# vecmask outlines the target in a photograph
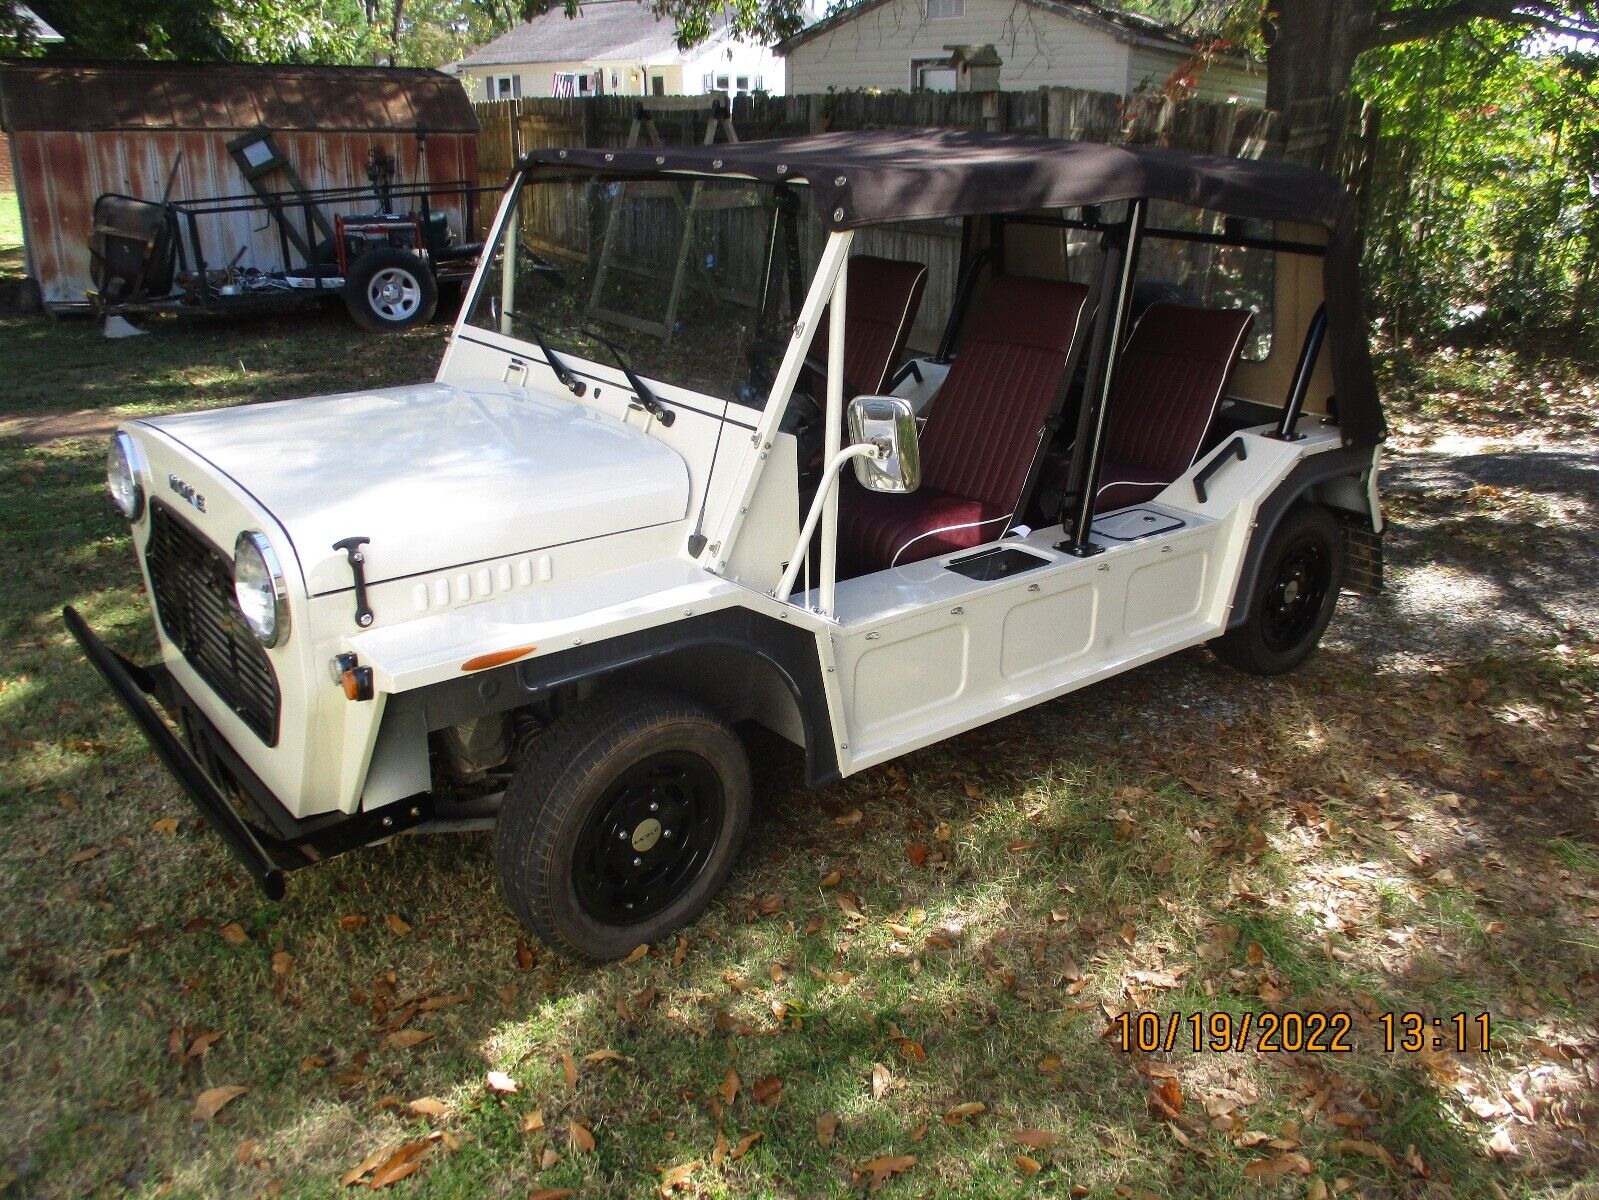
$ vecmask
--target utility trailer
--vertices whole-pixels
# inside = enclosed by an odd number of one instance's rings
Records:
[[[1291,671],[1314,652],[1343,591],[1380,586],[1379,447],[1386,432],[1361,313],[1354,206],[1336,177],[1297,166],[971,131],[844,132],[734,145],[533,150],[518,164],[435,381],[403,387],[129,421],[112,438],[107,474],[152,600],[161,660],[133,665],[67,609],[66,625],[198,808],[267,893],[282,896],[286,873],[411,829],[492,829],[500,894],[530,930],[565,953],[617,958],[696,919],[733,871],[756,800],[741,727],[760,725],[802,749],[806,782],[819,786],[1195,645],[1257,675]],[[602,252],[648,270],[624,287],[597,287]],[[715,194],[698,209],[638,183],[681,184]],[[945,331],[930,347],[909,339],[924,304]],[[957,270],[928,268],[937,246],[958,247]],[[700,270],[677,273],[685,236]]]
[[[151,201],[115,193],[103,194],[95,202],[91,240],[93,289],[86,298],[105,317],[162,313],[209,314],[275,310],[339,296],[356,322],[371,333],[403,330],[432,319],[441,286],[461,286],[471,278],[484,243],[471,239],[479,194],[490,190],[461,180],[445,182],[368,188],[349,187],[268,191],[211,198]],[[218,218],[241,216],[274,227],[281,266],[261,267],[245,261],[249,247],[219,247],[207,229]],[[461,213],[461,230],[450,229],[450,209]]]

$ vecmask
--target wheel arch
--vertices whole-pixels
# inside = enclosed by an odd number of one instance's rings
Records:
[[[1344,447],[1308,457],[1297,465],[1263,502],[1256,513],[1254,529],[1234,593],[1227,628],[1238,628],[1248,619],[1248,602],[1254,591],[1267,548],[1281,521],[1296,505],[1307,502],[1326,506],[1344,519],[1346,530],[1363,525],[1367,538],[1374,541],[1381,528],[1381,517],[1374,504],[1371,478],[1376,469],[1375,455],[1371,447]],[[1380,581],[1380,553],[1376,565]],[[1346,535],[1346,550],[1351,549]]]
[[[685,619],[468,676],[394,698],[394,719],[415,715],[428,733],[474,718],[597,688],[638,684],[670,690],[703,703],[730,723],[752,719],[805,749],[807,785],[820,787],[841,778],[825,690],[820,654],[815,636],[804,629],[739,606]]]

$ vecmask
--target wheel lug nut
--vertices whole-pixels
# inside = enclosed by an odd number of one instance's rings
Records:
[[[655,801],[651,801],[649,804],[649,811],[654,812],[659,811],[659,803]]]
[[[673,837],[673,831],[670,829],[664,829],[662,835],[664,838],[669,839]]]
[[[634,857],[632,861],[633,866],[637,867],[642,865],[642,857]]]
[[[618,830],[618,839],[624,841],[628,840],[628,833],[624,830]]]

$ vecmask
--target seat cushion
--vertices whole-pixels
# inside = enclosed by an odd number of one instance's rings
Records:
[[[841,507],[838,546],[841,573],[854,576],[974,547],[999,538],[1005,531],[1010,513],[988,503],[923,488],[909,495],[874,493],[855,485],[847,486]]]
[[[1085,286],[1066,282],[1013,276],[996,276],[980,301],[949,374],[935,400],[920,443],[925,484],[939,491],[973,498],[1007,511],[1017,503],[1062,386],[1062,376],[1089,292]]]
[[[1167,482],[1185,473],[1196,458],[1216,414],[1253,317],[1248,310],[1213,310],[1168,303],[1152,304],[1139,321],[1120,359],[1106,429],[1105,461],[1146,468]],[[1101,480],[1111,477],[1102,469]]]
[[[868,394],[882,394],[905,346],[924,293],[928,270],[922,263],[862,255],[851,256],[848,267],[844,364],[847,391]],[[826,364],[830,326],[829,311],[824,309],[808,352],[815,361]],[[807,370],[807,387],[819,400],[825,381],[811,378]]]

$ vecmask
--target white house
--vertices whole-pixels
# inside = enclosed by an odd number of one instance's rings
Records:
[[[845,90],[909,91],[957,89],[957,73],[951,61],[951,47],[993,45],[1000,56],[999,87],[1006,91],[1061,86],[1129,95],[1163,86],[1175,75],[1194,78],[1195,94],[1202,99],[1263,104],[1265,95],[1265,66],[1234,55],[1200,55],[1197,43],[1148,18],[1082,0],[862,0],[777,45],[776,50],[787,62],[789,91],[798,94]]]
[[[785,66],[769,47],[732,36],[723,17],[707,41],[686,51],[678,48],[674,22],[660,19],[640,0],[584,0],[575,17],[568,17],[561,3],[470,54],[452,67],[474,101],[561,95],[694,95],[724,93],[729,96],[756,91],[783,93]]]

